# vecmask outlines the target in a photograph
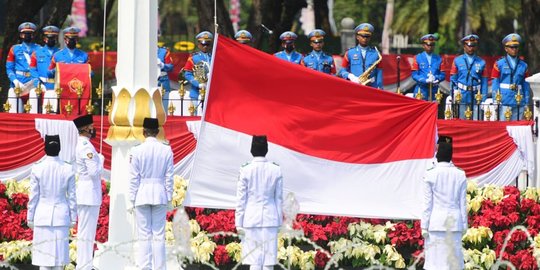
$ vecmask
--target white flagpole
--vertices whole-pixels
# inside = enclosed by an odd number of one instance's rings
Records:
[[[217,14],[217,0],[214,0],[214,23],[215,29],[214,34],[217,34],[218,32]]]

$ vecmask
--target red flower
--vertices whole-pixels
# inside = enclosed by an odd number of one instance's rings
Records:
[[[513,186],[505,186],[504,189],[504,195],[510,195],[517,196],[519,199],[520,194],[520,190],[517,187]]]
[[[319,250],[317,250],[314,260],[317,268],[324,268],[330,259],[327,254]]]
[[[0,181],[0,198],[7,198],[7,195],[5,193],[7,189],[4,183]]]
[[[14,193],[16,194],[12,194],[11,199],[14,205],[15,206],[19,207],[23,208],[22,207],[26,208],[28,203],[29,199],[28,195],[23,193]]]
[[[216,249],[214,251],[214,261],[217,266],[224,265],[231,263],[231,260],[225,248],[225,245],[217,245]]]
[[[5,198],[0,198],[0,213],[7,210],[11,210],[11,207],[7,199]]]
[[[532,249],[525,249],[527,250],[522,250],[518,251],[515,255],[511,255],[509,259],[509,260],[517,269],[528,270],[538,269],[538,267],[536,263],[536,260],[532,254]]]

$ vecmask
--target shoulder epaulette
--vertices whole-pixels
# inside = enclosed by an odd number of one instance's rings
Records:
[[[65,161],[64,159],[64,163],[71,165],[71,162]]]
[[[428,169],[427,170],[427,171],[431,171],[431,170],[435,169],[435,166],[432,167]]]
[[[281,166],[275,162],[272,162],[272,164],[276,165],[277,166]]]
[[[171,144],[167,141],[162,141],[162,144],[169,146]]]
[[[245,163],[240,167],[244,167],[250,164],[250,162],[247,162]]]
[[[88,143],[88,141],[83,141],[82,145],[87,145]]]

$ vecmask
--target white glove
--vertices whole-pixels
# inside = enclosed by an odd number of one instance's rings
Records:
[[[433,84],[438,84],[439,82],[439,80],[435,79],[433,82]]]
[[[34,222],[32,221],[27,221],[27,224],[29,228],[34,229]]]
[[[128,204],[127,211],[130,214],[134,214],[135,202],[133,201],[132,200],[129,206]]]
[[[72,221],[70,225],[70,228],[74,228],[76,224],[76,221]]]
[[[245,230],[241,227],[237,227],[236,230],[237,230],[237,234],[241,241],[242,240],[243,240],[245,236]]]
[[[19,87],[23,84],[17,79],[13,80],[14,87]]]
[[[100,160],[101,166],[103,167],[105,159],[103,155],[100,153],[98,153],[98,156]]]
[[[375,77],[373,77],[369,79],[369,82],[370,84],[375,82]]]
[[[164,65],[164,64],[159,58],[157,60],[157,64],[160,69],[163,69]]]
[[[359,78],[353,74],[351,72],[348,76],[348,78],[351,82],[358,83],[359,83]]]
[[[427,230],[426,229],[422,229],[422,236],[425,240],[429,238],[429,234]]]
[[[206,84],[204,83],[200,83],[199,85],[199,89],[205,88],[206,90]]]

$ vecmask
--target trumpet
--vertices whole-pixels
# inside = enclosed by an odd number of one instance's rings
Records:
[[[358,77],[359,79],[359,84],[364,85],[368,85],[366,84],[371,83],[371,78],[370,80],[369,76],[371,73],[382,60],[382,56],[377,48],[378,47],[374,47],[377,52],[378,56],[378,57],[377,61],[376,61]]]

